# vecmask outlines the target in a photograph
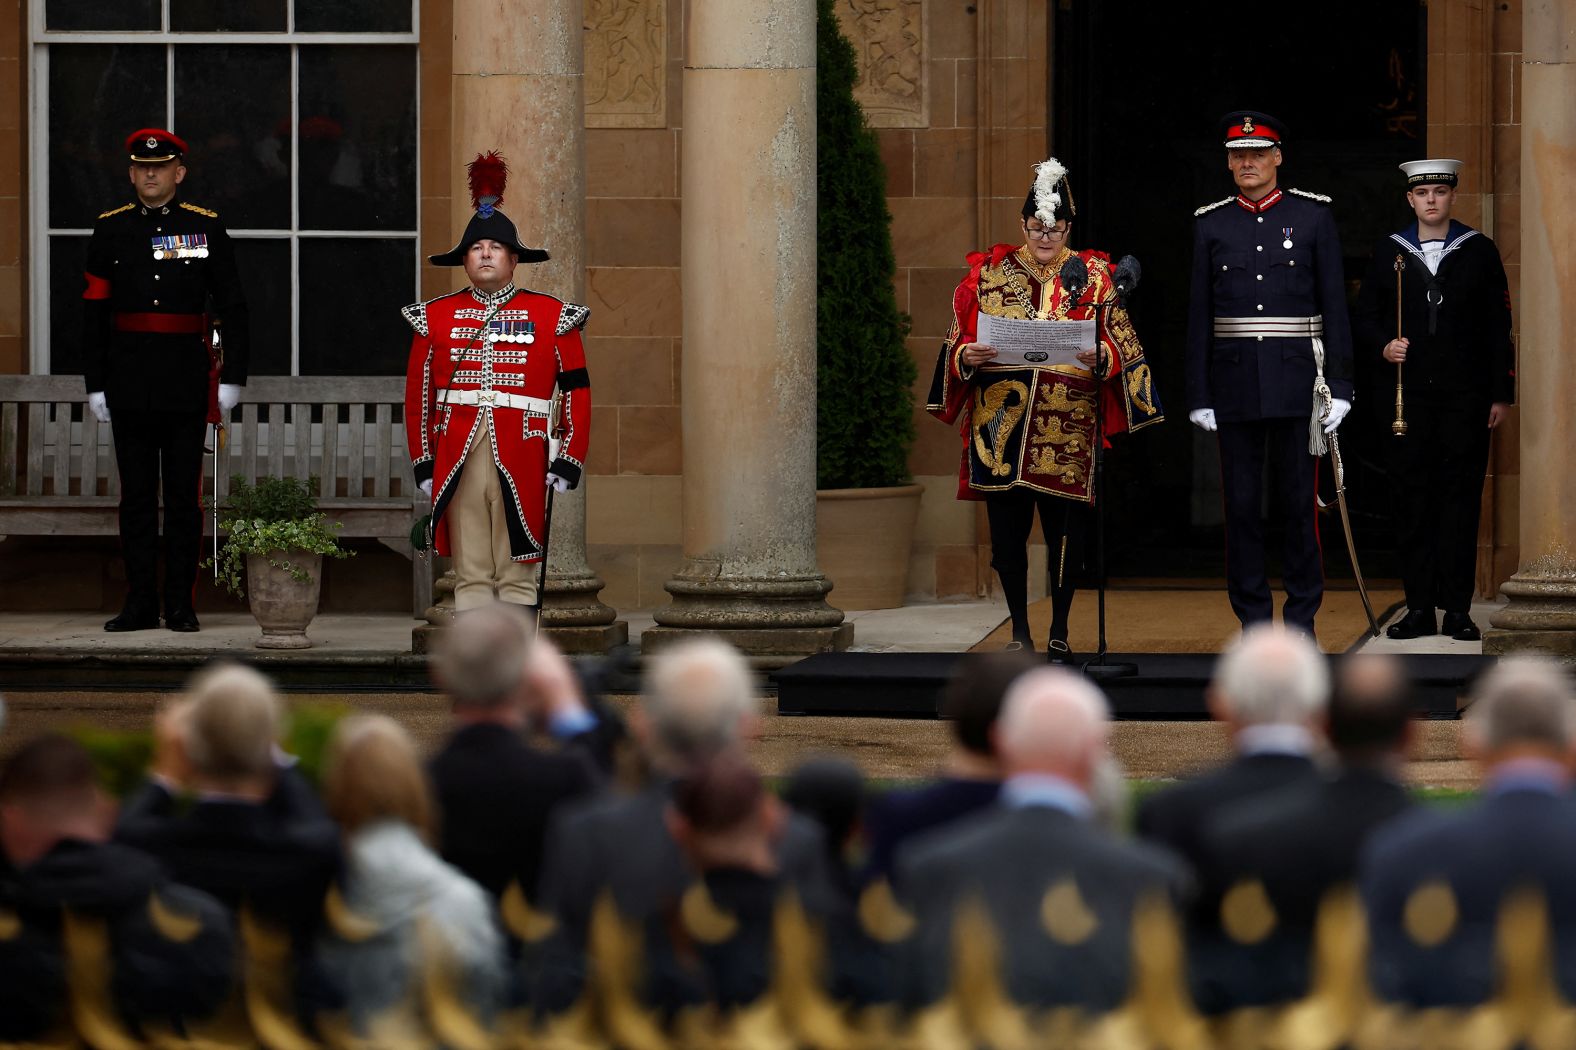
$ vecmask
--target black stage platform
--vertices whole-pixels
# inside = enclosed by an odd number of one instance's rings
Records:
[[[900,717],[917,718],[936,717],[939,695],[958,661],[968,654],[956,653],[821,653],[781,669],[772,675],[778,689],[778,714]],[[1183,720],[1208,718],[1203,693],[1217,657],[1211,654],[1112,654],[1107,661],[1136,663],[1138,672],[1134,677],[1107,679],[1101,682],[1117,719]],[[1413,655],[1401,656],[1412,679],[1424,717],[1442,719],[1458,718],[1458,700],[1494,658],[1475,655]]]

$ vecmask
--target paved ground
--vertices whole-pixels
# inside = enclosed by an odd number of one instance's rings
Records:
[[[873,777],[910,780],[931,774],[947,749],[946,726],[931,720],[775,717],[774,701],[767,699],[764,735],[756,746],[760,760],[771,773],[783,773],[808,754],[829,753],[853,758]],[[129,645],[143,651],[190,649],[196,639],[213,652],[249,652],[258,630],[246,614],[209,615],[199,636],[160,631],[114,636],[101,632],[102,614],[0,614],[0,650],[41,647],[86,655]],[[1006,612],[1001,603],[910,606],[903,609],[849,614],[856,624],[856,646],[867,651],[961,651],[971,647],[1000,623]],[[7,724],[0,738],[0,751],[39,730],[86,723],[108,728],[145,727],[161,694],[103,691],[11,693]],[[1128,722],[1115,725],[1112,744],[1132,776],[1149,778],[1178,776],[1220,760],[1226,749],[1220,727],[1201,722]],[[414,621],[405,615],[321,616],[309,630],[319,656],[335,652],[407,651]],[[1475,783],[1472,767],[1458,759],[1459,722],[1419,723],[1417,758],[1407,772],[1419,784],[1460,787]],[[446,712],[442,699],[432,694],[390,693],[321,697],[297,696],[293,700],[333,700],[395,715],[429,748],[443,734]],[[1480,646],[1434,638],[1400,644],[1382,639],[1368,644],[1375,651],[1478,653]],[[652,622],[648,614],[627,614],[633,641]],[[1485,628],[1492,605],[1474,607],[1474,618]]]

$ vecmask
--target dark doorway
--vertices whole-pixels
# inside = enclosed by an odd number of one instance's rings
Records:
[[[1317,5],[1241,8],[1221,4],[1145,5],[1101,0],[1059,0],[1052,25],[1051,146],[1069,169],[1078,215],[1075,246],[1137,256],[1143,264],[1143,283],[1130,306],[1167,413],[1167,422],[1120,441],[1107,463],[1109,570],[1116,577],[1216,577],[1225,571],[1216,441],[1188,424],[1183,375],[1194,208],[1234,193],[1216,123],[1222,114],[1242,107],[1270,112],[1289,129],[1280,183],[1332,196],[1353,297],[1376,241],[1410,221],[1396,164],[1426,155],[1424,99],[1425,8],[1414,0],[1335,0]],[[1355,409],[1341,430],[1353,524],[1366,577],[1397,576],[1381,455],[1392,412],[1393,374],[1358,350]],[[1320,516],[1328,576],[1352,576],[1334,510]],[[1333,485],[1326,477],[1320,491],[1333,500]],[[1273,525],[1267,549],[1280,549]]]

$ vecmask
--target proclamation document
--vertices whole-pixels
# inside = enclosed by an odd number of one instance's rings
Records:
[[[1041,367],[1064,366],[1083,368],[1077,359],[1077,353],[1096,349],[1095,320],[1037,320],[1006,318],[980,312],[978,316],[976,342],[996,349],[997,357],[984,367]]]

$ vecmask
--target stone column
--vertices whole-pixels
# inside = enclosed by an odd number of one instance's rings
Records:
[[[520,266],[515,283],[542,290],[574,302],[585,304],[585,172],[583,62],[583,0],[454,0],[452,70],[452,149],[456,170],[450,227],[458,237],[472,213],[462,167],[481,152],[498,149],[509,163],[510,174],[501,209],[514,221],[526,245],[546,247],[552,257],[547,263]],[[585,539],[587,478],[576,491],[554,497],[544,623],[555,640],[569,652],[600,652],[627,640],[627,625],[597,598],[603,584],[586,563]]]
[[[1527,0],[1523,8],[1521,187],[1522,191],[1521,306],[1518,381],[1521,463],[1525,465],[1520,492],[1519,571],[1500,588],[1510,602],[1490,619],[1493,628],[1485,637],[1485,651],[1495,653],[1533,649],[1576,662],[1576,481],[1576,326],[1576,246],[1569,237],[1576,224],[1576,203],[1568,194],[1572,172],[1576,170],[1576,0]]]
[[[823,600],[831,587],[816,563],[816,234],[815,5],[813,0],[690,0],[683,80],[682,188],[683,348],[683,567],[665,586],[674,601],[654,614],[658,625],[642,636],[647,652],[687,632],[710,632],[724,636],[767,667],[819,651],[847,647],[853,626]]]

